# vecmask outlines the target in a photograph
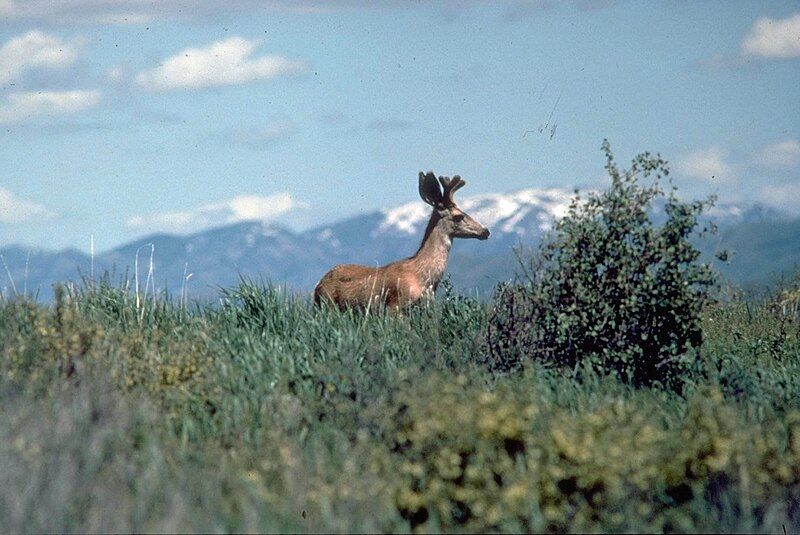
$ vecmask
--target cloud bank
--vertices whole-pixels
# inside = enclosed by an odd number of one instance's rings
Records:
[[[127,226],[133,230],[148,232],[165,232],[182,234],[195,232],[212,227],[246,221],[257,221],[268,222],[296,210],[307,208],[308,204],[295,200],[287,191],[267,196],[243,195],[222,202],[203,205],[191,210],[134,216],[127,220]]]
[[[270,13],[270,12],[303,14],[324,12],[343,9],[403,6],[404,2],[388,0],[377,2],[371,0],[168,0],[0,0],[0,16],[11,19],[63,24],[89,23],[104,24],[141,24],[163,20],[189,19],[217,17],[232,13],[252,12]]]
[[[796,13],[785,19],[775,19],[764,17],[758,19],[744,39],[741,46],[741,52],[744,57],[764,59],[784,59],[800,57],[800,13]]]
[[[0,49],[0,84],[4,84],[14,80],[29,70],[36,69],[63,69],[73,64],[77,59],[81,46],[81,40],[77,39],[66,41],[52,35],[36,30],[13,38],[6,42]],[[0,14],[3,10],[0,6]]]
[[[17,123],[31,118],[70,115],[96,106],[101,101],[101,92],[96,90],[73,90],[66,91],[15,92],[8,95],[4,104],[0,105],[0,123]]]
[[[34,219],[53,218],[54,214],[45,208],[43,205],[22,199],[6,188],[0,186],[0,223],[19,223],[28,221]]]
[[[800,142],[792,139],[772,144],[761,149],[755,153],[754,159],[757,164],[763,167],[771,169],[792,169],[800,166]]]
[[[715,145],[708,148],[694,151],[689,153],[678,159],[675,166],[676,171],[683,176],[713,183],[728,182],[736,180],[738,173],[737,167],[728,162],[728,152],[724,148]]]
[[[200,48],[188,48],[173,56],[164,60],[161,66],[139,73],[135,81],[143,88],[155,91],[181,89],[195,89],[218,86],[237,85],[259,80],[265,80],[305,70],[305,63],[276,55],[253,57],[254,50],[260,45],[260,40],[248,40],[238,36]]]

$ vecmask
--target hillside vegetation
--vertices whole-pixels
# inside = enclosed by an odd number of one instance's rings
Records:
[[[448,530],[777,531],[800,528],[800,330],[797,322],[769,303],[731,302],[707,307],[701,320],[705,341],[694,353],[698,366],[680,394],[664,389],[634,387],[600,374],[584,373],[579,380],[567,371],[532,363],[511,374],[494,373],[479,362],[487,327],[485,306],[452,295],[400,318],[354,315],[313,308],[274,290],[245,283],[226,294],[221,305],[184,308],[166,301],[139,311],[130,296],[109,287],[63,295],[58,307],[47,308],[24,302],[5,302],[0,309],[2,348],[0,388],[0,523],[11,531],[191,531]]]
[[[397,316],[313,308],[309,300],[245,279],[212,302],[193,302],[119,288],[108,280],[55,289],[55,305],[47,306],[21,298],[0,300],[0,525],[9,532],[204,531],[761,531],[798,531],[800,522],[800,282],[758,302],[744,300],[732,291],[715,289],[712,272],[700,263],[690,238],[705,204],[671,201],[668,219],[659,227],[645,220],[649,201],[664,194],[655,186],[638,186],[637,178],[666,172],[664,161],[643,154],[627,172],[618,170],[608,150],[612,189],[576,205],[514,284],[499,288],[489,303],[455,295],[445,283],[438,298]]]

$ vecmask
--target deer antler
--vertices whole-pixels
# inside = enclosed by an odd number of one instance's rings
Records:
[[[427,174],[422,172],[419,173],[419,193],[421,198],[428,204],[435,207],[443,204],[443,197],[438,183],[437,183],[435,174],[430,170]]]
[[[465,181],[458,175],[456,175],[451,178],[442,176],[438,177],[443,189],[443,201],[446,206],[454,206],[455,202],[453,199],[453,194],[459,189],[465,185]]]

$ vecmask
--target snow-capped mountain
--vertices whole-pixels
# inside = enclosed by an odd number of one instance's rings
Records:
[[[459,202],[459,206],[482,224],[495,232],[523,236],[548,230],[554,220],[566,214],[573,192],[561,189],[525,189],[508,194],[490,194],[468,197]],[[430,215],[430,208],[420,200],[382,211],[384,219],[373,233],[375,237],[383,233],[402,232],[417,236],[423,231]]]
[[[494,254],[506,250],[520,240],[533,243],[545,232],[551,228],[554,221],[566,213],[573,194],[571,190],[554,189],[526,189],[504,194],[488,194],[465,197],[459,200],[459,205],[462,209],[491,230],[492,236],[488,241],[479,243],[471,240],[460,240],[454,247],[454,253],[461,252],[477,255]],[[419,199],[405,204],[355,217],[309,231],[317,241],[330,246],[332,252],[347,251],[356,262],[378,263],[413,254],[420,241],[431,213],[431,208]]]
[[[258,278],[304,291],[310,290],[322,274],[338,262],[377,265],[412,255],[419,245],[430,214],[430,208],[420,200],[394,207],[355,216],[297,233],[275,224],[248,222],[219,227],[187,236],[151,235],[96,256],[94,260],[95,276],[107,270],[132,278],[138,250],[140,278],[145,278],[152,244],[156,284],[177,295],[185,283],[193,295],[214,295],[218,287],[235,284],[240,275]],[[454,243],[448,270],[456,287],[490,289],[499,281],[513,276],[517,264],[511,248],[516,245],[534,246],[555,221],[567,213],[573,190],[553,189],[522,189],[516,192],[465,196],[459,200],[460,207],[491,230],[493,234],[488,241],[458,240]],[[789,269],[800,262],[800,223],[765,207],[728,204],[715,206],[707,217],[720,227],[720,233],[712,245],[714,249],[727,248],[737,251],[727,273],[741,282],[760,280],[774,272]],[[0,287],[13,292],[11,278],[18,291],[39,289],[41,298],[50,299],[52,282],[79,279],[79,273],[90,276],[91,258],[77,251],[48,252],[16,246],[0,250],[11,275]]]
[[[553,188],[547,189],[535,189],[531,188],[504,194],[495,193],[468,197],[459,202],[459,207],[493,231],[493,235],[523,237],[538,237],[551,228],[554,222],[567,214],[571,202],[575,195],[573,190]],[[371,232],[371,236],[376,238],[387,234],[407,234],[416,237],[422,235],[430,215],[430,208],[421,201],[416,201],[381,211],[382,219],[377,228]],[[728,204],[716,204],[707,211],[707,217],[722,226],[751,220],[780,219],[782,215],[775,210],[759,205]]]

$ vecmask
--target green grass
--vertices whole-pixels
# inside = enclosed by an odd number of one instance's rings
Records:
[[[400,317],[367,316],[313,308],[308,301],[245,281],[239,287],[222,292],[220,302],[183,307],[166,299],[137,309],[134,297],[108,285],[62,293],[54,307],[9,300],[0,302],[0,525],[7,531],[481,531],[784,531],[800,530],[800,329],[797,322],[767,304],[734,300],[706,309],[703,320],[704,344],[694,356],[691,380],[682,393],[626,386],[612,377],[584,373],[578,382],[570,373],[531,365],[511,374],[494,374],[481,364],[489,305],[449,295]]]

